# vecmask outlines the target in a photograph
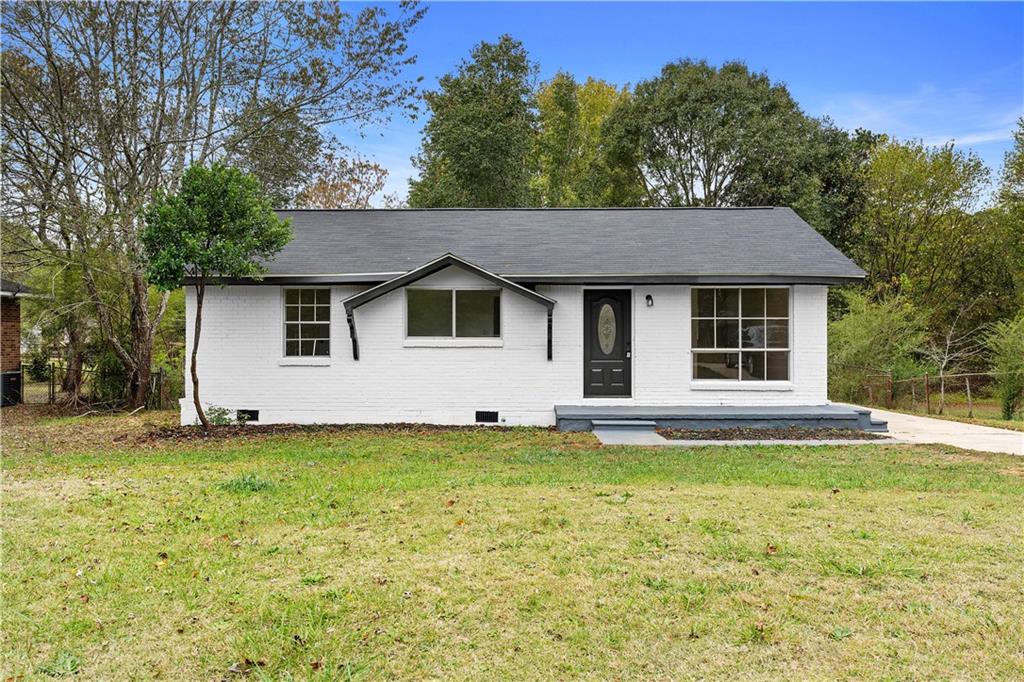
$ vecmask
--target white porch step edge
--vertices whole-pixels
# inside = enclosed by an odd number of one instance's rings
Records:
[[[634,419],[591,419],[592,428],[619,429],[634,429],[653,430],[657,425],[656,421]]]

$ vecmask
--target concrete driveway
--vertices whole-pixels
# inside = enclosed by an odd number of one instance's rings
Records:
[[[940,443],[973,450],[1006,453],[1016,455],[1024,455],[1024,432],[963,423],[941,419],[903,414],[870,407],[873,416],[888,422],[889,435],[897,439],[915,443]]]

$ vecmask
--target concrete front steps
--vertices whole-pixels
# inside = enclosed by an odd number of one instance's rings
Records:
[[[587,406],[555,405],[556,422],[559,429],[565,431],[587,431],[600,428],[605,432],[627,431],[637,436],[642,432],[655,433],[654,428],[709,429],[721,429],[742,427],[757,428],[777,428],[794,427],[862,430],[881,433],[887,432],[887,422],[872,418],[870,409],[840,404],[814,406],[754,406],[736,407],[714,406],[683,406],[591,405]]]
[[[591,424],[593,432],[603,444],[616,445],[653,445],[662,444],[665,439],[654,431],[658,426],[656,421],[636,419],[593,419]]]

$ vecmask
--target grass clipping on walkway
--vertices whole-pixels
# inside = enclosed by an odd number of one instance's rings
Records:
[[[589,434],[567,435],[531,429],[422,432],[377,429],[142,445],[118,430],[151,429],[155,422],[104,417],[4,425],[2,663],[5,676],[45,677],[77,674],[81,679],[474,678],[959,678],[1020,678],[1024,672],[1024,460],[937,447],[884,446],[639,449],[599,447]]]

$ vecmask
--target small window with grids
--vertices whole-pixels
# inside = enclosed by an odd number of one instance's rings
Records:
[[[330,289],[286,289],[284,297],[285,320],[284,325],[284,353],[286,357],[318,356],[323,357],[330,355]]]
[[[772,381],[789,381],[790,327],[789,288],[745,288],[693,288],[691,300],[692,327],[691,346],[693,353],[693,378],[699,380]]]

